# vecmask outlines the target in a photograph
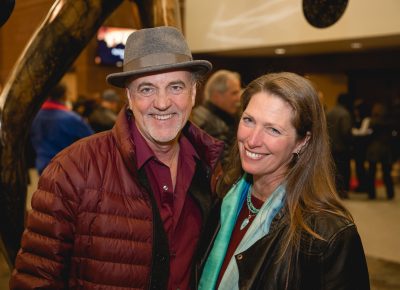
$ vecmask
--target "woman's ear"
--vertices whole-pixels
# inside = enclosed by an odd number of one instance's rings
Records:
[[[294,154],[295,153],[300,154],[307,146],[311,136],[311,134],[309,131],[305,134],[307,135],[300,141],[296,147]]]

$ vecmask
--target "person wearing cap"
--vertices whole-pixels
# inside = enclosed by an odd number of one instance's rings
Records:
[[[89,116],[88,121],[90,125],[96,133],[104,131],[109,130],[113,127],[116,121],[120,100],[119,95],[114,91],[116,90],[108,89],[103,92],[99,105],[98,103],[95,107]]]
[[[38,188],[32,199],[32,210],[29,215],[10,283],[10,289],[193,289],[196,274],[198,240],[206,225],[210,211],[217,199],[214,190],[219,158],[223,149],[223,143],[211,137],[188,121],[195,99],[197,82],[211,70],[211,63],[204,60],[194,60],[182,33],[174,27],[159,27],[139,30],[131,34],[127,40],[124,59],[123,72],[107,75],[107,81],[112,85],[126,89],[128,105],[120,111],[114,129],[87,138],[62,151],[49,165],[40,178]]]

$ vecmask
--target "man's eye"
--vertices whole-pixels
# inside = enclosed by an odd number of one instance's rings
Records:
[[[170,87],[170,91],[175,94],[177,93],[181,93],[184,89],[183,86],[178,85],[174,85]]]
[[[142,87],[142,89],[141,87],[139,91],[140,93],[141,94],[147,96],[153,94],[155,90],[153,89],[155,88],[149,87]]]
[[[278,130],[272,127],[268,127],[267,130],[270,134],[276,136],[281,135],[281,132]]]

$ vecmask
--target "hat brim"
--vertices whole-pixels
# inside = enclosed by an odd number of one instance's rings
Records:
[[[205,60],[195,60],[191,61],[173,64],[169,64],[147,67],[138,70],[116,73],[109,74],[106,78],[107,82],[112,85],[121,88],[125,88],[127,80],[133,77],[137,77],[148,74],[172,70],[186,69],[190,71],[196,72],[203,76],[204,76],[210,72],[212,68],[212,64]]]

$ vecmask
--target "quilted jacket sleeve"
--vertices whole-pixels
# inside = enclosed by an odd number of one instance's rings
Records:
[[[68,288],[68,280],[69,264],[73,245],[74,225],[77,203],[77,188],[72,184],[67,172],[71,172],[71,168],[63,168],[58,162],[54,161],[48,167],[40,178],[38,188],[32,198],[32,210],[28,215],[26,227],[22,237],[21,246],[15,262],[15,267],[10,282],[10,289],[64,289]]]

